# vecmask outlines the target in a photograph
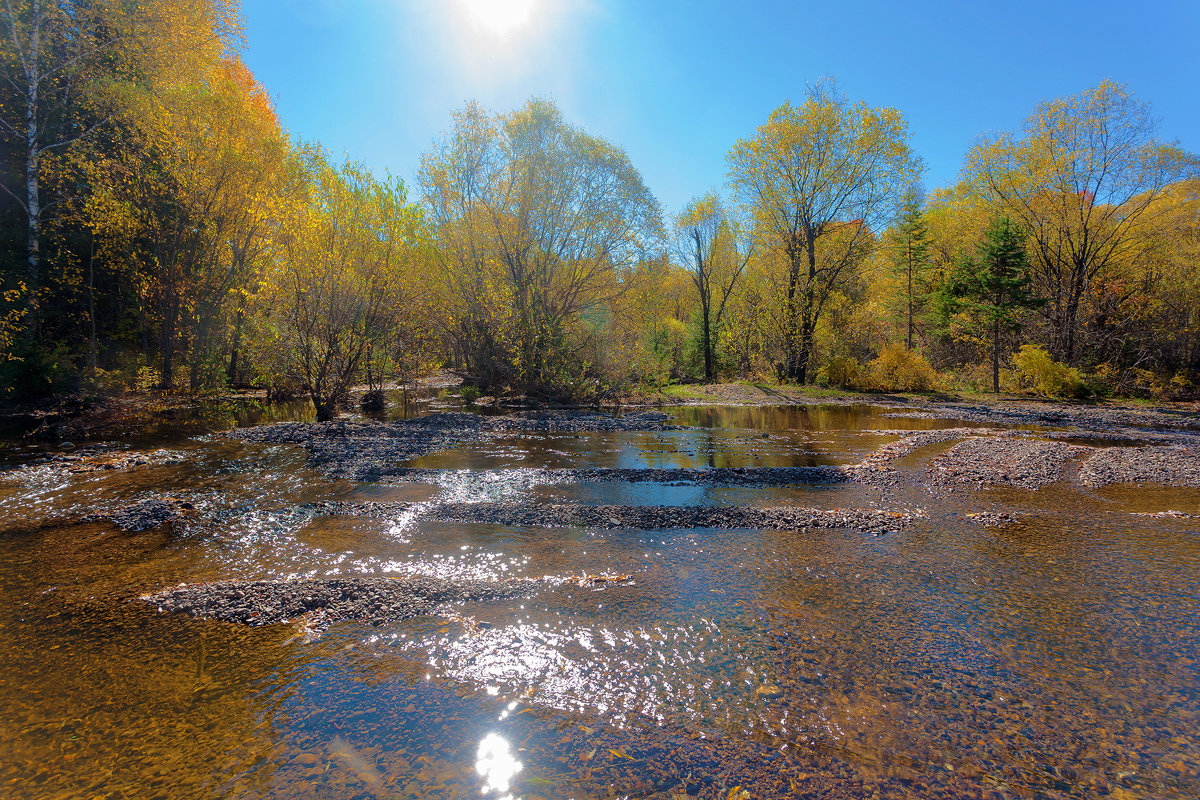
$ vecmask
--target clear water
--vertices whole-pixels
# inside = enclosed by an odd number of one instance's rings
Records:
[[[878,408],[811,407],[788,409],[679,409],[678,418],[695,429],[659,433],[535,434],[480,441],[412,463],[455,470],[437,484],[362,485],[328,480],[308,468],[302,450],[195,435],[202,424],[141,432],[112,446],[169,452],[171,458],[128,470],[75,473],[44,465],[35,451],[10,449],[0,493],[0,796],[17,798],[120,797],[423,798],[712,797],[1024,797],[1196,798],[1200,785],[1200,524],[1134,514],[1169,510],[1200,515],[1200,491],[1060,485],[1042,490],[928,491],[918,479],[888,490],[861,486],[725,487],[622,483],[546,484],[521,468],[601,466],[793,466],[852,463],[896,436],[876,430],[951,426],[953,422],[886,418]],[[164,614],[131,598],[175,583],[242,578],[412,573],[494,579],[622,573],[631,581],[594,587],[547,581],[529,598],[447,607],[441,614],[378,627],[343,622],[307,644],[292,626],[249,628]],[[900,533],[876,537],[852,531],[534,529],[396,519],[314,518],[294,506],[328,499],[570,502],[636,505],[743,504],[924,509],[927,517]],[[186,524],[136,534],[68,521],[86,507],[113,506],[154,493],[191,499],[196,509]],[[982,509],[1026,512],[1017,525],[985,529],[965,517]],[[919,451],[897,465],[915,477],[946,444]],[[482,480],[476,470],[509,470],[510,481]]]

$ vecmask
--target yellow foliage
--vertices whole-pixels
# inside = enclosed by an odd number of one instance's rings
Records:
[[[885,346],[880,352],[879,356],[869,364],[867,378],[870,388],[886,391],[933,391],[938,385],[938,375],[918,352],[907,350],[902,344],[894,343]]]
[[[1053,360],[1049,353],[1039,346],[1026,344],[1012,358],[1018,382],[1021,387],[1049,397],[1079,397],[1086,396],[1088,390],[1078,370]]]
[[[863,376],[862,367],[858,360],[852,357],[834,357],[818,373],[818,382],[826,382],[832,386],[845,389],[853,389],[862,388],[862,380]]]

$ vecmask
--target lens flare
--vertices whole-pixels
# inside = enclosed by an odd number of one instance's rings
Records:
[[[535,0],[460,0],[470,19],[485,32],[497,36],[508,36],[529,24],[535,7]]]

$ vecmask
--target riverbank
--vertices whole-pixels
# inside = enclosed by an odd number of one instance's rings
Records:
[[[609,413],[681,406],[710,407],[769,407],[810,405],[883,407],[897,418],[954,419],[966,422],[1011,425],[1067,426],[1091,431],[1134,429],[1200,430],[1200,402],[1155,403],[1131,400],[1065,401],[1018,395],[887,394],[838,390],[817,387],[743,382],[680,385],[631,392],[593,404],[558,403],[530,397],[482,397],[468,404],[461,395],[462,376],[445,370],[432,374],[406,390],[388,386],[389,411],[395,412],[407,398],[414,416],[429,410],[460,410],[506,415],[521,411],[590,409]],[[237,425],[250,411],[269,418],[272,405],[265,390],[250,390],[209,395],[176,395],[153,393],[129,393],[117,396],[68,397],[54,402],[0,406],[0,435],[11,440],[80,441],[113,435],[155,424],[183,423],[225,416]],[[304,399],[285,402],[287,419],[305,416],[299,407],[309,405]],[[342,412],[341,420],[363,420],[355,402]],[[355,387],[351,401],[364,394],[368,387]],[[370,416],[378,420],[388,417],[387,412]]]

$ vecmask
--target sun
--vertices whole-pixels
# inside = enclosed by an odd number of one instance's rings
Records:
[[[459,0],[466,11],[468,16],[482,31],[495,36],[507,36],[526,26],[530,21],[537,0]]]

